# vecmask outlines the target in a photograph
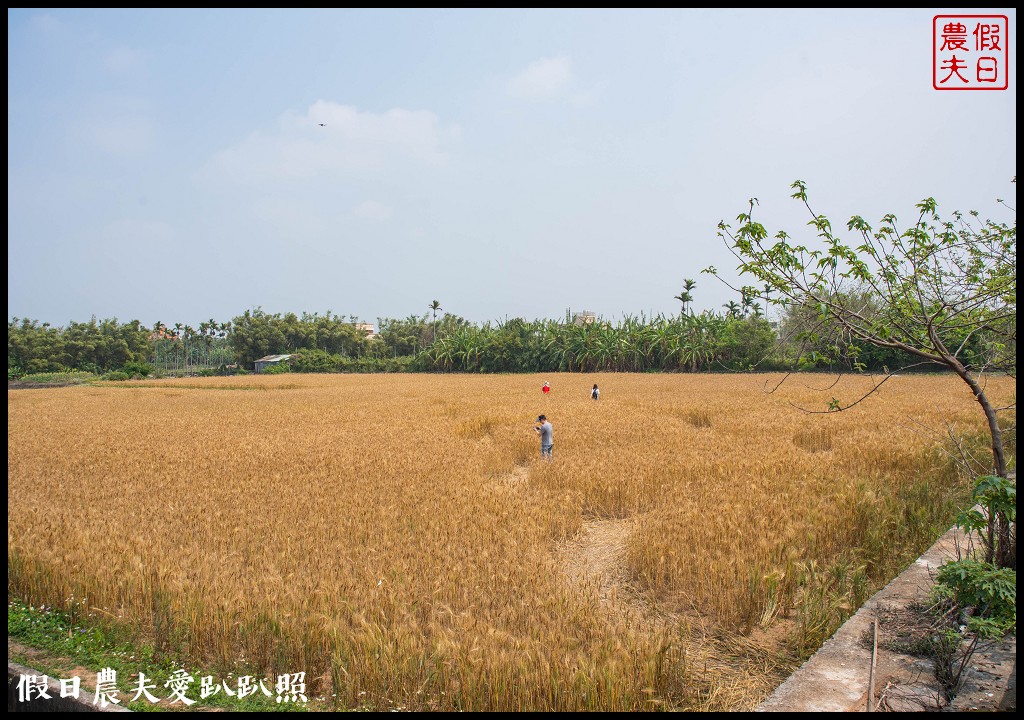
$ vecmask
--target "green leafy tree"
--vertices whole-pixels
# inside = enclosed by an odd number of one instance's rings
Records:
[[[49,323],[44,323],[26,318],[22,319],[16,317],[9,321],[8,330],[8,361],[9,373],[15,369],[15,374],[24,373],[59,372],[66,369],[62,363],[64,339],[60,328],[51,327]]]
[[[726,321],[723,330],[719,335],[716,355],[722,365],[729,369],[738,370],[750,370],[762,365],[776,343],[776,336],[769,323],[762,317],[752,315],[744,318],[729,317]]]
[[[940,217],[935,200],[930,197],[917,204],[917,220],[903,227],[892,213],[884,216],[877,228],[858,215],[847,222],[850,241],[834,230],[828,218],[811,210],[804,181],[795,181],[793,197],[804,205],[817,239],[810,244],[799,243],[783,230],[773,235],[752,217],[758,200],[750,200],[748,211],[738,215],[738,226],[719,223],[719,235],[739,261],[739,273],[765,283],[767,301],[817,318],[819,333],[830,336],[826,347],[855,355],[856,342],[904,352],[918,363],[948,368],[967,384],[984,413],[990,435],[994,475],[1007,477],[1007,461],[996,408],[985,392],[982,374],[998,369],[1015,374],[1016,224],[979,219],[978,213],[954,213],[949,221]],[[979,356],[966,353],[972,339],[984,338],[985,352]],[[1005,525],[995,531],[1004,537],[1010,530]],[[834,401],[829,410],[845,409]],[[718,276],[714,267],[704,271]],[[745,305],[751,297],[743,291]]]
[[[430,328],[427,315],[419,316],[411,315],[404,319],[378,317],[377,321],[380,338],[384,345],[384,353],[395,357],[414,355],[429,344]]]

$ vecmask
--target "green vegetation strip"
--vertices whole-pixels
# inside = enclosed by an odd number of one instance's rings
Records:
[[[176,384],[110,383],[96,384],[96,387],[127,389],[150,389],[154,390],[169,389],[202,390],[254,391],[287,390],[299,389],[300,385],[294,383],[273,386],[259,385],[203,385],[174,383]]]
[[[29,606],[16,599],[8,599],[8,637],[31,648],[31,652],[20,652],[9,647],[9,659],[55,679],[70,679],[84,668],[94,671],[110,668],[116,672],[117,697],[122,706],[134,711],[184,710],[184,705],[180,700],[171,705],[173,678],[184,671],[195,680],[184,691],[184,696],[197,702],[186,709],[219,709],[253,712],[303,711],[316,701],[306,692],[309,703],[278,703],[274,680],[244,669],[221,677],[188,666],[164,654],[158,654],[151,645],[137,645],[118,637],[116,631],[73,623],[67,614],[51,608]],[[271,693],[271,698],[259,691],[242,699],[228,695],[224,690],[225,684],[237,693],[238,677],[254,676],[257,689],[261,678]],[[210,674],[221,690],[208,698],[200,698],[200,677]],[[138,701],[131,700],[138,691],[138,672],[144,673],[147,687],[156,686],[149,692],[159,700],[155,704],[141,695]],[[93,699],[95,687],[86,688],[83,680],[80,697]]]
[[[118,388],[125,389],[167,389],[171,388],[193,390],[247,390],[264,391],[274,389],[294,389],[299,386],[296,385],[272,387],[255,385],[244,385],[234,386],[222,385],[212,386],[181,384],[164,384],[156,385],[152,384],[104,383],[102,387]]]

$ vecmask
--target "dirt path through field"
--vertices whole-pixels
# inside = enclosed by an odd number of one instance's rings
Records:
[[[512,470],[501,477],[499,482],[503,485],[510,488],[520,488],[525,487],[528,481],[529,473],[529,468],[528,464],[519,464]]]
[[[641,624],[650,630],[663,625],[667,619],[653,607],[631,581],[626,560],[627,543],[639,518],[632,518],[589,519],[584,521],[582,529],[574,539],[556,548],[556,553],[569,583],[582,589],[592,589],[596,591],[603,608],[608,612]]]
[[[571,582],[578,584],[590,584],[598,589],[603,602],[608,602],[628,584],[625,563],[626,543],[633,527],[632,519],[592,519],[584,522],[581,534],[563,548],[566,574]]]
[[[563,569],[566,582],[580,590],[595,591],[606,611],[635,619],[652,620],[655,614],[649,603],[645,601],[641,592],[631,582],[626,561],[627,543],[638,519],[631,518],[590,518],[584,520],[581,531],[573,539],[557,544],[553,551],[556,562]],[[498,485],[509,490],[521,492],[529,488],[531,463],[519,463],[497,478]]]

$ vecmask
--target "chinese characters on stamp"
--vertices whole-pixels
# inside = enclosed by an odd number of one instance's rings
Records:
[[[1009,53],[1008,18],[1004,15],[936,15],[933,19],[933,87],[938,90],[1004,90],[1008,88]]]

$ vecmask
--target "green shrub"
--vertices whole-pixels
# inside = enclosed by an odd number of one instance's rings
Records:
[[[381,373],[412,372],[421,369],[416,356],[401,356],[393,358],[373,358],[369,357],[357,358],[341,358],[336,371],[346,373]]]
[[[126,381],[132,379],[132,376],[125,372],[121,371],[111,371],[101,376],[100,379],[106,381]]]
[[[293,372],[306,373],[327,373],[338,372],[341,361],[341,355],[331,354],[319,349],[296,351],[287,362]]]
[[[1015,534],[1010,530],[1015,527],[1016,515],[1016,494],[1015,479],[1004,478],[988,474],[978,479],[971,498],[974,508],[961,513],[956,523],[967,532],[974,532],[979,536],[985,549],[985,561],[1004,567],[1015,567]]]
[[[24,382],[35,383],[69,384],[84,383],[98,379],[97,375],[91,372],[69,371],[64,371],[60,372],[52,372],[32,373],[24,375],[19,379]]]
[[[971,609],[971,616],[967,623],[967,628],[985,638],[1000,637],[1008,632],[1015,631],[1016,619],[1016,571],[1009,568],[996,568],[993,564],[971,559],[966,559],[944,564],[938,572],[936,593],[941,597],[948,597],[961,609]]]
[[[130,361],[125,363],[121,370],[124,373],[131,377],[147,378],[153,372],[153,366],[148,363],[139,361]]]

